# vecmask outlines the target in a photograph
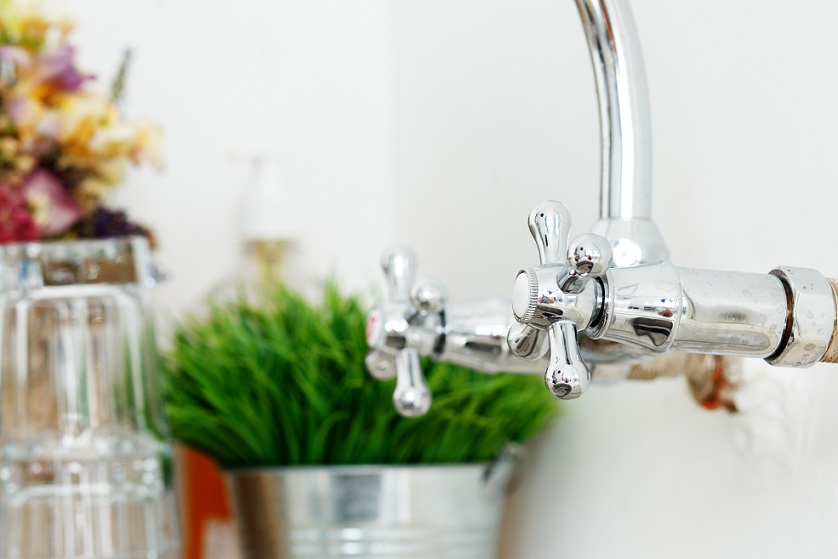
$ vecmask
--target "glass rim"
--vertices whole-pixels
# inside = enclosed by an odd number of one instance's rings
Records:
[[[127,235],[122,236],[95,238],[63,239],[42,239],[31,241],[23,241],[7,243],[0,243],[0,253],[25,251],[54,248],[79,248],[88,247],[93,248],[111,245],[131,246],[144,245],[148,248],[148,239],[141,235]]]
[[[28,289],[72,285],[141,283],[149,286],[154,284],[156,275],[151,260],[148,240],[142,236],[122,236],[103,238],[68,240],[45,240],[0,244],[0,291],[10,289]]]

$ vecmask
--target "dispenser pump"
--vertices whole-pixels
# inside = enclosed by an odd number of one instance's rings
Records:
[[[298,223],[295,211],[297,206],[292,192],[284,180],[278,158],[265,155],[255,155],[248,158],[251,164],[250,184],[245,193],[242,217],[242,234],[247,250],[256,265],[256,272],[259,282],[263,284],[276,280],[281,276],[282,263],[289,246],[298,235]]]
[[[283,176],[277,158],[263,155],[251,157],[251,184],[245,195],[242,232],[245,241],[291,241],[296,235],[297,227],[293,197]]]

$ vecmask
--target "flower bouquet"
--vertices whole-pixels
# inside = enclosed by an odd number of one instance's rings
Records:
[[[0,243],[55,239],[96,238],[140,234],[153,240],[148,229],[130,222],[125,213],[103,206],[104,196],[122,181],[128,165],[152,164],[160,166],[158,146],[159,129],[148,120],[127,121],[120,108],[130,56],[126,54],[108,94],[93,89],[94,76],[76,67],[76,49],[68,42],[75,23],[65,14],[46,3],[0,0]]]

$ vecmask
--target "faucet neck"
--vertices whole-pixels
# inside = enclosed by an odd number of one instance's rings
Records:
[[[652,263],[668,259],[668,250],[659,230],[651,218],[651,128],[649,102],[643,58],[632,14],[627,0],[575,0],[588,42],[598,97],[601,134],[601,177],[600,218],[591,231],[607,238],[612,245],[614,254],[612,267],[627,267]]]
[[[627,0],[575,0],[588,42],[598,96],[601,133],[601,186],[600,219],[651,219],[651,132],[649,103],[643,58],[632,14]]]

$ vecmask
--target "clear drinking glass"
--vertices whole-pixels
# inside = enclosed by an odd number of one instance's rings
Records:
[[[141,237],[86,241],[0,245],[0,521],[0,559],[172,559],[180,555],[172,474],[173,467],[158,371],[150,296],[154,281],[147,243]]]

